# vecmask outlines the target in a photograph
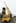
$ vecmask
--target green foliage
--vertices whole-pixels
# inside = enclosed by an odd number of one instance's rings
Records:
[[[4,15],[0,14],[0,18],[2,18],[2,16]]]

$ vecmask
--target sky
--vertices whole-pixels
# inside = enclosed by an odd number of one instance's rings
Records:
[[[0,13],[2,13],[2,8],[5,7],[4,1],[5,1],[8,7],[12,13],[12,16],[16,16],[16,0],[0,0]]]

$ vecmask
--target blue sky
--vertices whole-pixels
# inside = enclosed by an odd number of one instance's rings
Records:
[[[13,15],[13,16],[16,15],[16,0],[4,0],[0,0],[0,13],[2,13],[2,9],[4,5],[5,7],[4,2],[5,1],[6,1],[6,3]]]

